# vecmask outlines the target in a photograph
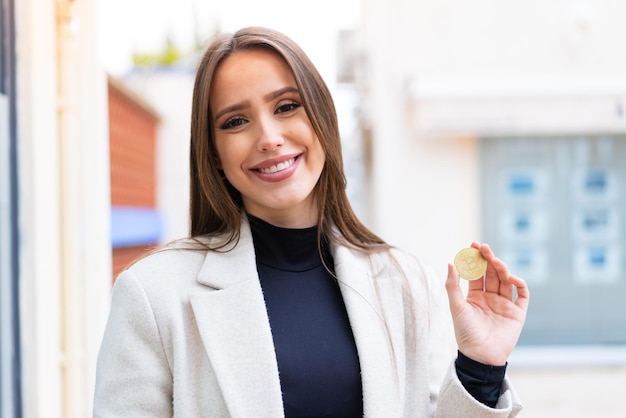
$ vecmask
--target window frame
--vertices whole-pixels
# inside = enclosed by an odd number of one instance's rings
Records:
[[[18,231],[17,139],[16,116],[15,30],[14,17],[14,0],[0,0],[0,37],[3,41],[0,45],[0,118],[4,123],[0,124],[0,300],[0,418],[22,418],[21,356],[18,279],[19,275],[18,250],[19,246]]]

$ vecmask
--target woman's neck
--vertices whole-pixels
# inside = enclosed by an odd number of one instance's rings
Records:
[[[283,210],[275,210],[271,212],[263,212],[250,208],[246,207],[246,212],[251,215],[268,223],[277,227],[283,228],[296,229],[309,228],[318,225],[318,212],[316,208],[312,208],[305,210],[295,210],[291,208]]]

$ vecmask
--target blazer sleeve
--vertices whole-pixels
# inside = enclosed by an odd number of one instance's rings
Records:
[[[503,382],[500,397],[495,408],[491,408],[476,400],[464,387],[457,376],[455,364],[456,344],[454,340],[454,334],[445,287],[433,269],[426,268],[430,294],[429,309],[430,320],[429,333],[429,349],[431,409],[431,416],[438,418],[455,418],[461,416],[484,418],[514,418],[522,408],[521,404],[507,377]]]
[[[117,279],[113,289],[111,307],[97,362],[94,408],[93,416],[98,418],[119,417],[172,417],[172,378],[155,317],[147,295],[137,278],[129,271],[125,271]]]

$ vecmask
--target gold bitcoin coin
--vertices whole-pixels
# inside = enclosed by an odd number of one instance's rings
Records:
[[[466,248],[459,251],[455,257],[454,262],[455,266],[461,277],[467,280],[475,280],[484,276],[487,268],[487,262],[480,252],[480,251],[472,247],[473,248]]]

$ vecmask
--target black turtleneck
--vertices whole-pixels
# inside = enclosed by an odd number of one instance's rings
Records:
[[[278,364],[285,413],[285,417],[362,417],[362,394],[359,359],[347,313],[336,281],[323,266],[317,243],[318,228],[290,229],[276,227],[262,220],[248,215],[254,243],[258,271],[268,313]],[[333,261],[327,245],[322,245],[323,257],[328,267],[333,270]]]

